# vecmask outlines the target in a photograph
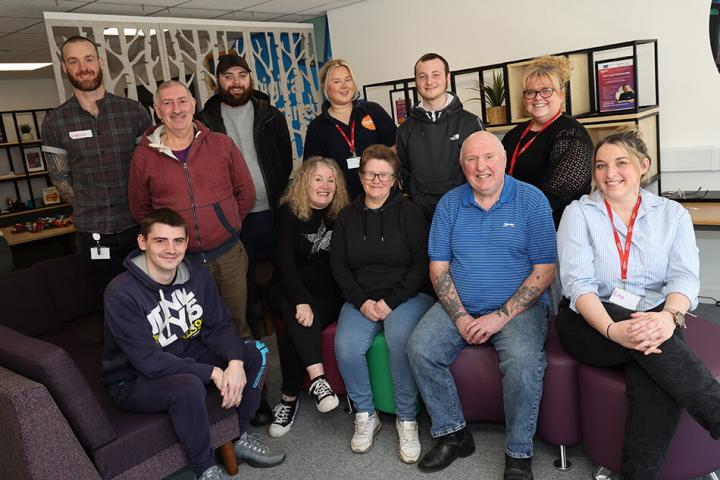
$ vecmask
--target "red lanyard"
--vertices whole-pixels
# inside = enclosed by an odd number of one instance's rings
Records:
[[[519,139],[513,154],[511,160],[510,168],[508,173],[512,176],[517,159],[523,152],[527,150],[540,133],[544,131],[548,127],[561,115],[562,111],[559,111],[546,123],[542,126],[540,130],[536,133],[534,137],[532,138],[520,149],[520,145],[522,141],[527,135],[532,125],[532,120],[531,120]]]
[[[629,254],[634,226],[641,202],[641,198],[638,194],[638,198],[632,212],[627,232],[625,246],[624,250],[623,250],[617,230],[614,225],[612,210],[606,199],[605,201],[605,205],[608,212],[613,230],[616,246],[620,257],[621,267],[621,279],[626,282],[627,276]]]
[[[352,155],[356,157],[355,142],[355,120],[353,120],[351,124],[351,137],[349,138],[338,124],[335,124],[336,129],[341,133],[347,144]]]

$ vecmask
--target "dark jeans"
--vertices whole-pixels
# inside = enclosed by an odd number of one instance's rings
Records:
[[[622,455],[622,475],[625,480],[638,479],[646,480],[658,477],[668,448],[675,432],[683,408],[716,439],[720,437],[720,385],[711,373],[685,342],[679,329],[659,347],[663,353],[646,355],[641,352],[625,348],[607,338],[589,325],[582,316],[572,311],[566,299],[560,304],[556,322],[557,331],[562,344],[567,351],[581,362],[597,367],[625,366],[626,393],[629,403]],[[631,311],[615,305],[604,303],[607,312],[615,322],[630,318]],[[661,304],[654,311],[663,310]]]
[[[139,233],[139,226],[134,226],[115,234],[102,234],[100,239],[101,247],[110,247],[110,260],[92,260],[90,256],[90,248],[97,247],[97,241],[92,239],[92,233],[86,232],[77,232],[76,237],[77,252],[87,260],[90,274],[93,278],[93,282],[102,305],[102,300],[105,288],[113,278],[124,271],[123,263],[128,254],[138,248],[137,237]]]
[[[243,223],[239,238],[242,242],[248,256],[247,285],[247,321],[253,331],[253,335],[259,333],[255,324],[256,314],[252,306],[259,300],[259,296],[255,281],[256,263],[264,258],[274,262],[275,236],[273,213],[269,210],[261,212],[251,213],[247,215]]]
[[[118,385],[114,385],[109,388],[109,394],[116,406],[123,411],[142,413],[168,412],[175,431],[186,452],[188,462],[197,476],[215,463],[211,446],[210,425],[206,405],[207,387],[200,378],[193,374],[176,374],[154,379],[141,376]],[[236,409],[240,433],[244,433],[250,420],[254,415],[260,402],[261,391],[265,376],[267,349],[261,342],[250,341],[245,344],[244,355],[244,366],[247,382],[243,390],[241,403]],[[199,362],[226,368],[227,362],[210,351],[198,340],[193,345],[187,355]],[[214,383],[208,388],[215,389]]]
[[[278,336],[278,349],[283,377],[282,388],[283,393],[290,396],[296,396],[300,390],[306,367],[315,364],[323,362],[322,355],[322,330],[337,320],[343,301],[338,297],[326,297],[316,296],[311,306],[314,316],[313,324],[309,327],[305,327],[299,324],[295,317],[295,305],[290,305],[286,298],[282,298],[281,303],[282,319],[285,325],[285,333]]]

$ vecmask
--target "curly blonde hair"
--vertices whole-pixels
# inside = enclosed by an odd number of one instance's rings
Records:
[[[335,178],[336,191],[332,200],[329,205],[328,214],[328,218],[335,219],[342,208],[348,204],[348,195],[343,174],[337,163],[332,159],[318,156],[314,156],[304,162],[295,174],[292,181],[279,201],[280,205],[287,204],[293,213],[302,221],[308,221],[312,213],[312,207],[310,206],[308,190],[312,176],[319,165],[324,165],[331,169]]]
[[[558,92],[563,92],[569,80],[572,69],[572,62],[566,56],[554,56],[547,55],[534,59],[526,68],[521,80],[523,91],[527,89],[528,84],[532,79],[537,78],[545,79],[549,80]],[[565,94],[560,94],[563,101],[562,108],[565,109]]]

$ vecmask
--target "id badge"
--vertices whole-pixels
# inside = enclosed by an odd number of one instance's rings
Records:
[[[106,260],[110,259],[110,248],[101,246],[100,241],[101,237],[99,233],[93,233],[92,237],[96,242],[96,246],[90,248],[90,252],[91,260]]]
[[[616,287],[613,291],[609,299],[609,302],[625,308],[631,310],[635,311],[641,299],[641,297]]]
[[[355,169],[359,168],[360,161],[360,157],[356,156],[351,157],[347,158],[347,168],[350,169]]]

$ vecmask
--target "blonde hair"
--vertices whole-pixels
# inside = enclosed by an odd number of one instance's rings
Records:
[[[537,78],[546,79],[550,81],[558,92],[564,91],[569,80],[572,69],[572,63],[566,56],[554,56],[547,55],[534,59],[527,67],[522,77],[522,90],[526,90],[531,79]],[[565,109],[565,95],[561,93],[562,103],[562,108]]]
[[[304,162],[295,174],[292,181],[279,201],[279,205],[287,204],[293,213],[302,221],[306,221],[310,219],[312,212],[309,200],[308,188],[312,176],[316,169],[320,165],[324,165],[331,169],[335,178],[336,191],[332,200],[329,205],[328,216],[331,219],[335,219],[342,208],[348,204],[348,196],[343,173],[337,163],[333,160],[329,158],[314,156]]]
[[[597,159],[597,153],[601,147],[607,144],[611,144],[621,148],[627,153],[629,158],[635,161],[638,167],[642,169],[643,160],[647,160],[648,164],[648,171],[643,174],[640,180],[641,185],[646,185],[650,175],[650,167],[652,160],[648,153],[647,146],[640,131],[636,128],[632,126],[624,126],[619,128],[598,142],[595,148],[592,164],[593,172],[595,171]],[[594,174],[592,177],[592,186],[593,192],[597,187]]]
[[[343,67],[347,68],[354,85],[355,93],[352,100],[358,99],[359,95],[358,85],[352,69],[348,63],[343,59],[337,58],[328,60],[322,67],[319,72],[320,87],[326,99],[329,99],[327,91],[327,79],[337,67]]]

